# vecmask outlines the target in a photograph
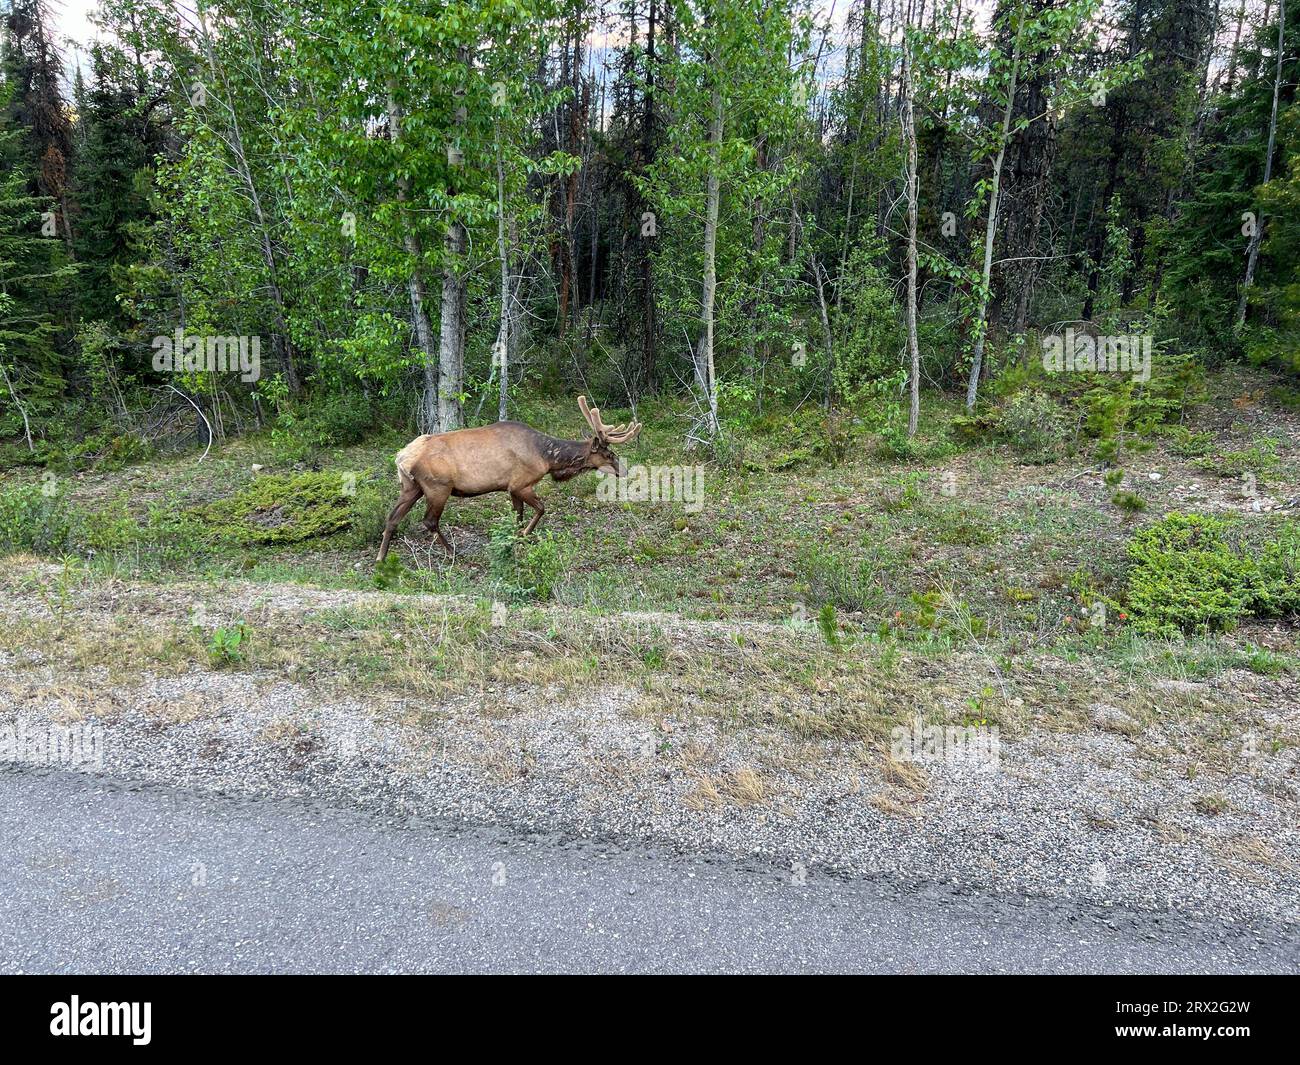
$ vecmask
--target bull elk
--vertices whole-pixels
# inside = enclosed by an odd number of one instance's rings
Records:
[[[572,441],[554,438],[517,421],[506,421],[486,426],[418,437],[395,455],[400,487],[399,499],[387,518],[377,560],[383,563],[398,524],[421,497],[427,501],[423,525],[449,553],[450,546],[440,530],[440,519],[449,497],[473,497],[497,491],[508,492],[518,521],[522,521],[525,504],[535,511],[522,534],[531,534],[546,510],[533,488],[547,474],[562,482],[590,469],[617,476],[624,470],[610,446],[631,441],[641,431],[641,423],[605,425],[597,408],[588,406],[585,396],[578,396],[578,404],[593,435],[589,440]]]

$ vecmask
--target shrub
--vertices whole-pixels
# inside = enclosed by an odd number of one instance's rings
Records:
[[[1198,468],[1224,478],[1240,478],[1248,473],[1254,475],[1257,482],[1262,482],[1266,474],[1272,472],[1278,464],[1277,452],[1277,441],[1270,438],[1264,438],[1241,450],[1222,452],[1212,457],[1205,458],[1195,463]]]
[[[567,545],[550,530],[529,540],[520,540],[513,514],[499,519],[491,528],[488,549],[490,574],[509,598],[545,601],[553,598],[555,589],[564,573],[568,559]]]
[[[372,583],[375,588],[382,590],[386,590],[397,587],[401,581],[403,573],[403,568],[398,556],[395,552],[388,555],[383,562],[376,562],[372,576]]]
[[[1254,604],[1254,612],[1261,616],[1278,617],[1300,613],[1300,524],[1292,521],[1284,521],[1258,550],[1261,579],[1258,596]]]
[[[279,414],[271,435],[278,452],[286,461],[309,461],[326,449],[359,443],[374,429],[375,413],[368,398],[359,392],[338,392],[306,402],[279,404]]]
[[[1279,616],[1300,611],[1300,527],[1290,522],[1281,523],[1270,540],[1261,545],[1249,542],[1241,533],[1240,523],[1207,515],[1173,513],[1139,531],[1129,543],[1127,554],[1131,564],[1128,585],[1128,604],[1137,630],[1148,635],[1173,636],[1182,633],[1202,634],[1233,629],[1244,616]]]
[[[839,648],[841,644],[838,621],[837,622],[834,606],[827,602],[821,608],[818,615],[818,627],[827,644],[834,648]]]
[[[544,601],[552,599],[556,587],[564,573],[567,561],[566,545],[550,530],[526,542],[518,566],[519,585],[530,598]]]
[[[1213,447],[1213,434],[1207,431],[1203,432],[1193,432],[1182,426],[1174,426],[1169,429],[1169,434],[1171,442],[1170,447],[1174,454],[1187,458],[1199,458],[1207,456]]]
[[[849,559],[834,550],[818,546],[806,554],[800,561],[801,576],[814,599],[851,612],[865,612],[878,603],[881,593],[875,561],[870,558]]]
[[[1112,504],[1129,513],[1135,513],[1143,511],[1147,508],[1147,502],[1143,497],[1131,491],[1121,489],[1111,499]]]
[[[348,527],[353,522],[355,490],[349,492],[349,482],[343,474],[322,472],[288,476],[262,476],[233,496],[196,509],[195,514],[208,523],[216,537],[247,545],[297,542],[315,537],[326,536]]]
[[[0,546],[10,550],[28,550],[40,553],[58,553],[67,547],[72,537],[74,523],[72,513],[65,496],[53,487],[53,482],[21,485],[0,493]]]
[[[1015,393],[1000,407],[998,423],[1002,433],[1013,448],[1026,460],[1033,463],[1051,462],[1057,458],[1070,433],[1070,426],[1060,406],[1049,396],[1041,392],[1025,390]]]
[[[245,658],[244,644],[248,634],[246,623],[241,619],[232,627],[217,627],[212,634],[208,648],[209,658],[214,669],[241,663]]]
[[[1233,552],[1227,541],[1229,524],[1222,519],[1200,515],[1174,513],[1136,533],[1126,551],[1133,566],[1129,576],[1129,605],[1137,631],[1152,635],[1173,636],[1180,632],[1201,633],[1231,629],[1247,613],[1255,591],[1249,562]]]

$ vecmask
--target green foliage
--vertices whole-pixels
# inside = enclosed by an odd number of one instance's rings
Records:
[[[551,600],[566,570],[571,552],[570,545],[550,531],[526,539],[519,536],[517,523],[512,515],[506,515],[494,523],[490,531],[488,549],[490,575],[505,595],[513,599]]]
[[[996,413],[997,423],[1001,432],[1014,449],[1027,461],[1033,463],[1055,462],[1071,434],[1071,428],[1065,412],[1055,400],[1041,391],[1024,390],[1015,393],[998,406]]]
[[[382,590],[389,590],[398,586],[402,579],[404,570],[398,555],[394,552],[388,555],[383,561],[375,564],[372,576],[372,583],[375,588]]]
[[[814,600],[850,612],[864,612],[879,604],[881,597],[877,560],[870,556],[852,558],[843,552],[834,548],[817,545],[810,549],[799,559],[798,568],[801,580]]]
[[[818,627],[820,632],[827,644],[834,648],[840,648],[842,640],[839,631],[839,626],[834,606],[828,602],[821,607],[818,614]]]
[[[1170,448],[1173,453],[1183,458],[1198,458],[1207,456],[1213,447],[1214,437],[1210,431],[1194,432],[1181,425],[1169,427],[1168,436],[1170,440]]]
[[[48,442],[41,452],[47,468],[64,472],[72,472],[89,469],[116,470],[148,459],[152,452],[147,442],[138,436],[109,429],[89,434],[80,440],[62,445]]]
[[[321,472],[296,475],[259,477],[233,496],[196,509],[195,514],[207,523],[214,537],[246,545],[291,543],[329,535],[349,527],[354,519],[355,479],[344,474]]]
[[[1168,424],[1180,422],[1194,405],[1205,399],[1204,366],[1190,354],[1172,355],[1156,352],[1152,354],[1150,379],[1142,382],[1127,374],[1118,376],[1099,374],[1088,375],[1092,386],[1078,400],[1085,411],[1084,430],[1096,440],[1095,451],[1097,459],[1104,463],[1113,464],[1122,461],[1124,448],[1131,446],[1135,439],[1145,440],[1162,431]]]
[[[814,405],[808,405],[795,412],[782,416],[771,416],[759,427],[764,435],[772,440],[776,448],[764,464],[768,470],[786,470],[819,461],[837,464],[842,460],[852,444],[854,436],[852,424],[838,412],[827,412]]]
[[[880,498],[883,509],[888,512],[904,511],[921,500],[921,485],[927,475],[922,471],[909,471],[891,478],[886,478],[882,481]]]
[[[213,668],[221,668],[238,664],[244,661],[246,656],[245,644],[248,636],[248,629],[245,621],[241,619],[232,627],[217,627],[212,634],[208,647],[209,658]]]
[[[1135,627],[1143,634],[1170,637],[1180,633],[1199,634],[1230,630],[1247,616],[1280,616],[1300,611],[1300,526],[1293,522],[1280,522],[1264,546],[1248,542],[1238,522],[1204,515],[1174,513],[1140,530],[1131,540],[1127,552],[1131,564],[1128,579],[1128,603]]]
[[[1135,492],[1124,490],[1116,493],[1111,499],[1112,504],[1124,511],[1131,514],[1147,510],[1147,501]]]
[[[356,391],[348,390],[325,394],[308,402],[284,402],[271,434],[278,453],[287,461],[310,461],[328,448],[343,447],[361,442],[375,428],[375,410],[366,396]]]
[[[1222,452],[1198,461],[1195,465],[1200,469],[1224,478],[1240,478],[1247,474],[1253,475],[1257,483],[1262,483],[1267,475],[1275,469],[1278,463],[1277,452],[1278,442],[1271,438],[1264,438],[1253,442],[1246,448]]]
[[[1249,358],[1294,373],[1300,370],[1297,339],[1300,329],[1300,112],[1292,87],[1300,77],[1300,21],[1288,12],[1273,171],[1268,185],[1263,185],[1277,58],[1277,9],[1258,35],[1245,34],[1241,41],[1239,68],[1249,72],[1218,97],[1201,133],[1193,183],[1171,224],[1157,231],[1167,251],[1169,266],[1164,287],[1174,313],[1173,328],[1189,343],[1200,348],[1211,365],[1244,349]],[[1262,227],[1262,242],[1250,303],[1247,329],[1239,331],[1236,324],[1250,220]]]
[[[836,347],[835,379],[836,393],[858,411],[865,402],[879,399],[881,393],[872,386],[882,377],[896,383],[902,367],[905,337],[898,304],[893,295],[891,279],[884,268],[885,254],[883,242],[865,240],[854,248],[841,281],[845,289],[843,305],[836,318],[838,341]]]
[[[44,554],[59,553],[69,546],[76,525],[74,517],[63,493],[56,489],[55,482],[48,479],[44,482],[15,486],[0,493],[0,547],[9,550],[27,550]]]

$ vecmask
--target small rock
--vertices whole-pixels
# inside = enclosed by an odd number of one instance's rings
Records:
[[[1116,707],[1099,703],[1093,703],[1089,709],[1090,717],[1094,725],[1105,730],[1119,732],[1125,734],[1134,734],[1141,731],[1141,727],[1137,721],[1126,712]]]
[[[1155,682],[1155,687],[1168,692],[1191,694],[1201,693],[1206,690],[1206,685],[1202,683],[1175,679],[1160,679]]]

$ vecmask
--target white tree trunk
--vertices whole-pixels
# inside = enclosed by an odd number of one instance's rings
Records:
[[[463,416],[460,396],[463,390],[463,363],[465,324],[464,320],[466,285],[460,270],[467,246],[467,234],[464,224],[454,220],[449,226],[444,245],[445,258],[442,283],[438,366],[439,372],[437,403],[438,432],[447,432],[463,427]]]
[[[468,233],[462,221],[453,218],[449,223],[444,242],[444,256],[440,316],[438,411],[439,432],[449,432],[463,427],[464,421],[461,398],[464,388],[464,345],[466,328],[465,315],[467,284],[463,271],[463,261],[468,247]],[[464,97],[463,90],[457,90],[456,97],[458,105],[454,121],[458,127],[464,124],[464,115],[459,103]],[[468,63],[468,50],[463,45],[457,50],[461,63]],[[448,193],[456,192],[453,186]]]
[[[433,346],[432,328],[427,309],[427,291],[421,268],[423,257],[422,243],[409,218],[406,207],[410,200],[411,189],[409,179],[400,176],[397,181],[398,202],[402,207],[402,226],[404,247],[412,261],[408,287],[417,344],[423,356],[422,370],[423,387],[417,425],[422,433],[439,432],[439,397],[436,353]],[[402,110],[390,91],[387,102],[390,135],[395,142],[401,137]]]
[[[497,170],[498,200],[498,252],[500,271],[500,322],[497,341],[494,352],[497,363],[495,370],[499,375],[498,421],[507,420],[508,390],[508,374],[512,320],[512,304],[505,204],[505,180],[502,154],[498,142]]]
[[[720,82],[715,72],[712,94],[712,118],[709,135],[709,168],[706,192],[706,216],[704,236],[704,269],[701,316],[702,337],[696,363],[696,375],[708,406],[707,431],[710,438],[716,438],[719,429],[717,387],[714,358],[714,308],[716,292],[716,250],[720,192],[721,145],[723,129],[723,101]]]
[[[1020,38],[1023,22],[1023,14],[1018,25],[1013,49],[1011,70],[998,150],[993,165],[985,234],[981,287],[976,323],[978,329],[966,397],[966,410],[973,410],[976,402],[988,328],[987,318],[993,251],[997,225],[1001,173],[1014,110],[1020,51]]]

